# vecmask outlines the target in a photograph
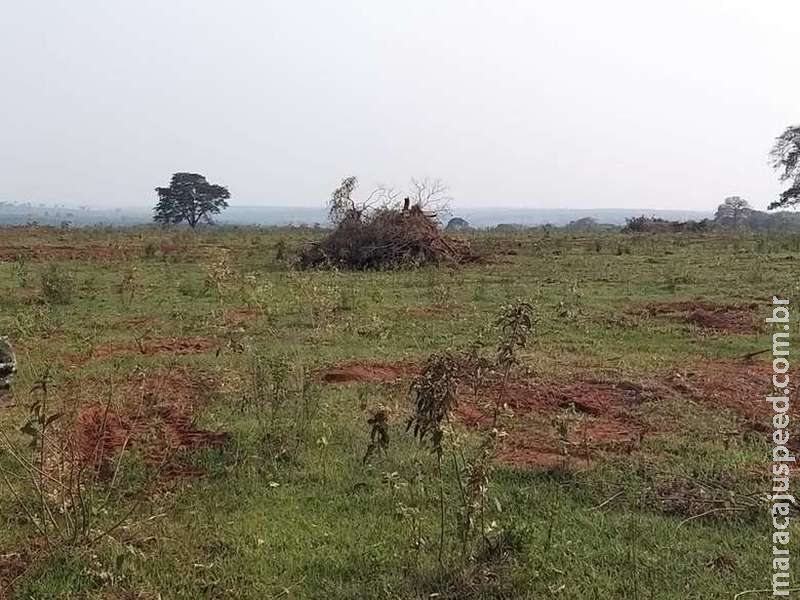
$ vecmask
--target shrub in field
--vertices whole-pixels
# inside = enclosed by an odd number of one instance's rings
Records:
[[[443,308],[449,306],[452,301],[452,292],[450,287],[446,284],[436,284],[431,290],[431,298],[433,305],[439,308]]]
[[[275,262],[282,262],[286,260],[287,249],[285,240],[279,239],[275,246]]]
[[[17,256],[14,262],[14,273],[17,279],[18,285],[21,288],[27,288],[30,282],[29,273],[25,260],[23,256]]]
[[[320,394],[305,366],[283,357],[269,357],[253,352],[249,357],[246,387],[242,400],[241,410],[255,417],[255,441],[260,458],[273,466],[280,463],[295,460],[299,452],[310,443],[313,422],[320,411]]]
[[[123,305],[127,307],[131,305],[136,295],[143,287],[140,282],[139,273],[136,267],[130,267],[125,270],[117,287],[118,294]]]
[[[47,303],[56,304],[69,304],[72,300],[74,292],[75,284],[73,277],[59,268],[57,265],[51,265],[47,270],[42,273],[40,282],[42,297]]]
[[[241,278],[235,269],[229,251],[225,249],[220,249],[205,266],[207,274],[207,285],[210,289],[214,289],[220,297],[222,296],[228,285],[234,283]]]
[[[189,280],[180,280],[177,284],[177,290],[180,295],[190,298],[198,298],[203,297],[209,294],[212,288],[211,286],[210,279],[207,279],[200,283]]]
[[[143,248],[142,253],[143,258],[148,259],[152,259],[156,257],[158,250],[157,246],[154,242],[150,241],[145,244]]]
[[[412,384],[413,407],[405,428],[420,442],[429,447],[436,458],[439,500],[439,535],[438,558],[441,567],[445,565],[445,535],[448,511],[455,512],[456,533],[461,561],[470,560],[496,545],[489,535],[496,532],[496,524],[487,518],[487,507],[493,464],[500,442],[504,437],[505,395],[511,372],[519,363],[517,351],[526,344],[534,326],[533,307],[527,302],[518,301],[502,307],[495,324],[500,333],[494,359],[483,358],[475,346],[464,352],[447,351],[431,355],[425,363],[423,370]],[[491,424],[472,448],[452,425],[453,414],[458,405],[459,388],[468,385],[479,396],[488,379],[495,379],[500,378],[493,399]],[[446,484],[445,461],[451,464],[454,484]],[[446,497],[445,490],[448,486],[459,490],[454,503]],[[483,543],[483,551],[474,545],[478,534]],[[490,378],[489,371],[496,375]]]
[[[348,300],[347,293],[343,294],[335,272],[334,277],[329,279],[315,278],[304,273],[295,272],[290,275],[291,280],[296,289],[296,296],[302,300],[302,304],[308,312],[311,325],[314,329],[321,331],[333,325]]]
[[[366,463],[374,453],[378,452],[382,454],[386,452],[389,446],[390,441],[389,430],[389,416],[386,409],[380,408],[373,412],[367,422],[370,426],[370,441],[364,456],[362,462]]]

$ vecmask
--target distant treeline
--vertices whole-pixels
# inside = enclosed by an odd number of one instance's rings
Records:
[[[626,219],[626,223],[622,225],[603,223],[592,217],[583,217],[562,226],[546,225],[531,226],[511,223],[499,224],[484,230],[499,233],[510,233],[536,229],[584,232],[616,231],[624,233],[656,233],[687,232],[700,233],[710,231],[734,231],[741,230],[775,232],[800,232],[800,212],[789,211],[769,212],[755,210],[742,198],[736,196],[727,198],[718,208],[713,219],[679,221],[644,215]],[[464,219],[454,218],[449,221],[446,228],[450,232],[466,231],[472,228]]]

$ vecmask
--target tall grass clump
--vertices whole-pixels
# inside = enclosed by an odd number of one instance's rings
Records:
[[[246,385],[241,408],[246,415],[252,417],[252,437],[261,466],[274,469],[280,465],[295,462],[312,441],[314,423],[321,407],[319,386],[314,382],[306,366],[285,356],[271,357],[253,351],[248,358]]]

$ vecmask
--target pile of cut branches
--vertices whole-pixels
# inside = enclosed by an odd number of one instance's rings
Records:
[[[333,194],[330,207],[330,214],[334,227],[328,236],[320,241],[306,245],[300,253],[299,264],[300,268],[331,267],[353,270],[364,270],[388,268],[412,268],[433,264],[460,264],[479,261],[479,257],[473,253],[468,242],[444,236],[435,213],[424,210],[421,203],[410,204],[408,197],[402,206],[395,202],[387,202],[378,207],[372,208],[366,205],[356,206],[349,197],[356,185],[355,178],[347,178]]]

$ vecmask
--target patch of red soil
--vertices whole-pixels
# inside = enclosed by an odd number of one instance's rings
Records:
[[[364,364],[354,363],[346,365],[342,365],[324,370],[319,377],[326,383],[381,383],[392,382],[415,375],[420,371],[414,365],[399,363],[378,363]]]
[[[228,433],[197,428],[194,424],[193,412],[195,407],[216,383],[212,378],[177,369],[168,371],[160,371],[126,381],[117,392],[124,399],[119,405],[107,406],[95,403],[81,409],[76,416],[73,434],[73,441],[78,459],[84,464],[102,472],[108,472],[121,452],[130,450],[139,453],[152,467],[169,464],[169,473],[178,474],[181,470],[170,460],[182,451],[222,445],[229,437]]]
[[[75,423],[75,435],[74,440],[79,460],[83,463],[89,465],[99,470],[113,460],[116,455],[127,443],[133,432],[133,426],[131,422],[119,416],[111,410],[99,405],[92,405],[80,412]]]
[[[172,340],[154,339],[149,339],[143,340],[141,347],[138,348],[142,354],[197,354],[206,352],[215,347],[215,343],[209,339],[201,338],[191,338],[189,339],[176,339]]]
[[[689,396],[695,400],[731,409],[752,422],[770,422],[774,412],[771,404],[766,401],[765,397],[780,394],[773,392],[772,379],[774,372],[771,364],[764,362],[746,362],[730,360],[713,360],[673,374],[669,379],[669,383],[676,391]],[[792,404],[800,401],[797,385],[790,385],[788,397]],[[788,374],[791,382],[797,381],[800,374],[790,370]]]
[[[733,360],[709,360],[644,384],[625,381],[604,381],[586,378],[560,384],[556,381],[512,380],[502,393],[499,385],[490,386],[476,397],[470,393],[462,395],[456,414],[460,422],[468,427],[481,428],[491,427],[494,404],[499,401],[511,408],[514,415],[507,427],[507,438],[498,455],[502,461],[517,466],[550,468],[557,467],[580,468],[590,465],[595,458],[607,454],[628,453],[636,449],[645,435],[670,431],[670,423],[645,425],[636,408],[643,402],[668,396],[689,398],[696,402],[730,410],[743,417],[739,433],[753,431],[763,435],[771,435],[772,405],[764,399],[774,394],[772,383],[773,367],[769,362],[745,362]],[[800,402],[800,387],[791,386],[787,396],[792,404]],[[789,371],[790,382],[800,380],[800,373]],[[567,433],[562,440],[558,428]]]
[[[498,459],[503,463],[517,467],[553,469],[562,468],[572,469],[580,466],[580,460],[576,457],[562,454],[552,449],[535,444],[528,444],[523,440],[513,440],[498,453]],[[590,461],[583,460],[585,465]]]
[[[472,404],[463,403],[458,406],[456,411],[459,421],[468,427],[482,427],[487,425],[491,422],[491,418],[487,410],[482,410]]]
[[[176,355],[201,354],[209,351],[216,347],[216,343],[206,338],[165,339],[159,338],[145,338],[138,343],[134,342],[114,342],[101,345],[93,348],[88,357],[73,358],[72,362],[82,364],[91,360],[100,360],[122,356],[137,354],[146,355],[167,354]]]
[[[511,408],[514,416],[509,422],[506,439],[499,453],[500,460],[508,464],[527,467],[537,466],[546,468],[588,465],[596,456],[610,452],[629,452],[636,448],[645,432],[645,427],[635,415],[634,407],[659,392],[635,383],[602,381],[585,379],[561,385],[554,382],[531,380],[517,380],[509,382],[504,389],[499,385],[493,385],[479,394],[477,399],[472,395],[462,396],[456,413],[461,423],[469,427],[482,428],[492,426],[494,405],[499,402]],[[566,435],[562,438],[558,428],[562,426]]]
[[[646,314],[692,324],[702,329],[742,334],[756,332],[761,329],[761,325],[757,318],[758,305],[754,303],[746,304],[721,304],[705,301],[680,301],[678,302],[656,302],[648,304],[637,311]]]
[[[504,391],[498,384],[490,387],[483,395],[490,404],[500,401],[516,411],[529,412],[553,412],[561,408],[574,407],[577,412],[595,416],[621,410],[627,410],[648,399],[659,396],[660,391],[654,387],[623,381],[607,381],[592,379],[578,380],[562,384],[550,381],[518,380],[509,382]]]

